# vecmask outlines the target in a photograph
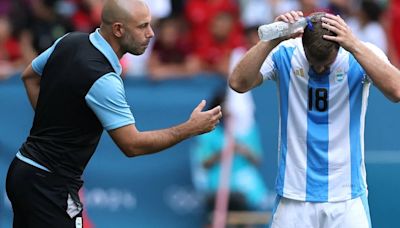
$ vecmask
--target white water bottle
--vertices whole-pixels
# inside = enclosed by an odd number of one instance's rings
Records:
[[[305,17],[301,17],[301,18],[293,23],[287,23],[282,21],[278,21],[273,23],[259,26],[258,31],[258,33],[260,40],[267,41],[292,34],[297,32],[301,29],[305,28],[307,24],[307,20]]]

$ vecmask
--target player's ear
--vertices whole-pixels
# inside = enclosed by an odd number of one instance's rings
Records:
[[[114,35],[115,36],[119,38],[122,37],[122,36],[124,32],[124,28],[122,23],[118,22],[117,22],[113,24],[112,25],[112,31]]]

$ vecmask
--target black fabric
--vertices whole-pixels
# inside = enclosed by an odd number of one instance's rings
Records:
[[[75,228],[77,216],[82,218],[82,211],[73,218],[70,218],[66,211],[67,210],[68,188],[68,181],[48,172],[37,168],[15,158],[12,162],[9,168],[6,181],[6,187],[7,195],[13,206],[14,217],[13,220],[13,228],[42,228],[46,227],[69,228]]]
[[[86,104],[85,97],[94,82],[102,76],[114,70],[106,57],[89,41],[89,34],[83,33],[71,33],[62,39],[56,46],[45,66],[41,77],[40,92],[35,113],[34,121],[29,136],[20,149],[21,153],[25,156],[48,168],[57,175],[68,178],[72,181],[71,185],[77,186],[84,169],[96,149],[103,130],[103,127],[93,112]]]

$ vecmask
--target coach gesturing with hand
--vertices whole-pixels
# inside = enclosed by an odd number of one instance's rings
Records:
[[[13,226],[17,228],[38,227],[75,227],[81,224],[82,205],[79,199],[78,192],[82,185],[81,176],[89,160],[94,153],[104,128],[121,150],[129,157],[157,152],[174,145],[185,139],[214,129],[222,115],[220,106],[207,111],[201,111],[205,106],[205,101],[201,101],[186,122],[167,129],[140,132],[135,126],[135,121],[125,97],[119,59],[127,52],[136,55],[143,54],[154,34],[150,25],[151,17],[148,6],[141,0],[110,0],[104,4],[101,27],[91,34],[81,33],[69,33],[60,38],[47,50],[34,59],[23,73],[22,77],[30,101],[36,112],[30,134],[19,150],[9,169],[6,186],[8,196],[12,204],[14,215]]]

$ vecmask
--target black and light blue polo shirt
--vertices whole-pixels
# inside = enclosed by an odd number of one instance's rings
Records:
[[[90,34],[84,33],[70,33],[60,38],[48,49],[32,61],[32,69],[41,76],[40,92],[37,103],[33,125],[29,136],[20,149],[18,157],[26,162],[64,177],[75,179],[79,179],[96,148],[104,128],[108,131],[124,126],[136,123],[127,103],[123,83],[120,76],[122,69],[117,56],[111,47],[98,30]]]

